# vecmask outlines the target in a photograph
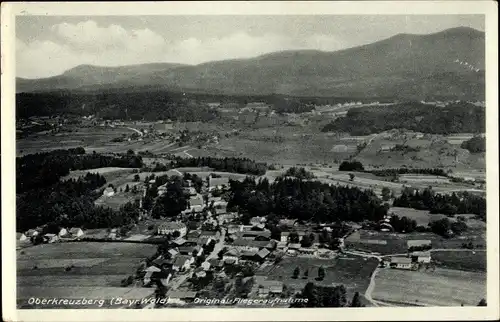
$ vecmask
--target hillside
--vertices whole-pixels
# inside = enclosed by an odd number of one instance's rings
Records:
[[[282,94],[298,96],[330,96],[385,97],[396,95],[401,98],[422,99],[453,97],[471,99],[484,99],[484,33],[470,28],[459,27],[428,35],[400,34],[375,43],[334,52],[309,50],[277,52],[249,59],[227,60],[194,65],[154,64],[106,68],[90,66],[79,66],[59,76],[35,80],[18,79],[18,92],[44,91],[62,89],[89,89],[147,85],[186,91],[213,92],[224,94],[254,95],[259,94]]]

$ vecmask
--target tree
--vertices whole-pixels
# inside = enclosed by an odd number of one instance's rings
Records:
[[[391,190],[388,188],[387,187],[383,187],[381,192],[382,194],[382,198],[384,201],[388,201],[390,198]]]
[[[135,174],[134,176],[134,180],[135,182],[139,182],[140,178],[139,174]]]
[[[351,307],[363,307],[365,306],[361,303],[360,298],[359,292],[355,292],[355,293],[351,302]]]
[[[300,268],[298,267],[297,266],[293,272],[293,278],[296,279],[297,279],[300,274]]]
[[[325,275],[325,270],[321,265],[318,270],[318,280],[320,280],[320,281],[324,279]]]
[[[353,173],[349,173],[349,181],[353,181],[355,177],[355,176]]]
[[[175,230],[172,234],[173,239],[174,238],[176,238],[180,237],[181,233],[179,231]]]
[[[291,243],[298,243],[300,239],[298,233],[296,232],[291,232],[289,235],[289,239]]]
[[[303,279],[307,279],[308,277],[308,270],[307,268],[304,272],[303,277]]]
[[[481,299],[477,306],[487,306],[487,303],[485,299],[483,299],[485,298]]]
[[[135,152],[131,149],[130,148],[127,152],[127,155],[131,155],[131,156],[135,155]]]
[[[130,190],[128,183],[125,188],[125,191],[124,192],[128,193]]]
[[[339,171],[364,171],[364,168],[361,162],[355,160],[353,161],[344,161],[340,164],[339,169]]]
[[[312,243],[309,236],[307,235],[306,235],[302,238],[301,242],[300,242],[302,247],[311,247],[312,245]]]

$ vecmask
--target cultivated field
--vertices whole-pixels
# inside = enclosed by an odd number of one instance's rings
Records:
[[[471,271],[481,271],[486,272],[487,256],[486,251],[482,250],[462,250],[454,252],[450,251],[436,251],[432,252],[432,259],[440,266],[449,268],[456,269]]]
[[[468,306],[476,306],[482,298],[486,298],[486,277],[484,273],[465,272],[463,271],[443,269],[437,268],[434,272],[426,271],[414,271],[391,269],[387,268],[379,271],[375,279],[375,287],[371,297],[375,300],[378,300],[396,304],[403,302],[416,305],[433,306],[459,306],[462,304]]]
[[[145,258],[155,253],[156,247],[152,245],[127,243],[109,243],[75,242],[73,243],[64,243],[44,244],[17,251],[17,294],[18,304],[24,307],[27,300],[31,297],[51,298],[55,297],[72,298],[99,298],[108,299],[114,296],[126,296],[128,292],[152,293],[151,289],[142,289],[130,287],[120,287],[120,280],[134,273],[136,269]],[[72,270],[66,271],[66,267],[73,265]]]

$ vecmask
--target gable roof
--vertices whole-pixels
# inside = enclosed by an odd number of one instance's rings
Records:
[[[261,250],[257,252],[257,256],[261,257],[259,258],[264,258],[268,256],[270,253],[270,251],[264,248],[262,249]]]
[[[391,257],[391,263],[400,264],[411,264],[411,259],[406,257]]]
[[[237,239],[233,242],[233,246],[240,246],[244,247],[246,246],[251,247],[255,247],[262,248],[266,247],[271,243],[268,241],[263,241],[240,239],[242,238],[238,239]]]

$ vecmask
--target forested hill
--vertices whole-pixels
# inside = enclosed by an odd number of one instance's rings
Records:
[[[398,128],[427,133],[443,134],[454,133],[484,133],[485,129],[485,108],[465,102],[460,102],[452,103],[444,107],[440,107],[416,102],[409,102],[390,106],[364,107],[350,109],[345,118],[340,118],[326,125],[322,130],[324,132],[332,131],[339,132],[347,132],[353,135],[366,135],[385,131]]]

